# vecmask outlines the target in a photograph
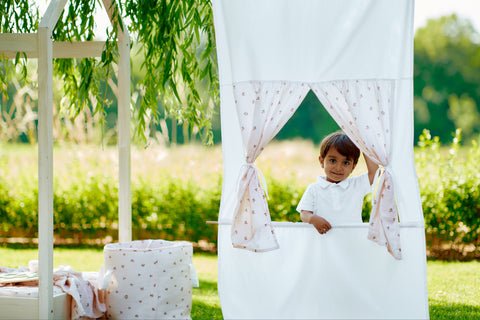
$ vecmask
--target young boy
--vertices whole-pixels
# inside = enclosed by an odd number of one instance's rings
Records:
[[[362,223],[361,215],[364,196],[372,191],[372,185],[378,165],[364,155],[368,170],[368,173],[355,177],[349,177],[356,166],[358,159],[360,155],[360,151],[347,136],[343,131],[337,131],[324,138],[321,143],[319,160],[321,165],[325,172],[325,176],[319,176],[317,182],[308,186],[297,207],[297,211],[300,212],[302,221],[313,225],[320,234],[324,234],[330,230],[333,225],[343,223]]]

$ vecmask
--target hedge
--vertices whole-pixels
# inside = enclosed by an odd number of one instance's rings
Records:
[[[450,148],[441,148],[438,138],[432,138],[426,130],[421,137],[415,155],[425,219],[428,250],[432,257],[462,259],[479,256],[480,246],[480,173],[476,167],[480,156],[480,147],[474,140],[469,148],[459,148],[460,136],[458,131]],[[203,178],[205,182],[178,177],[165,171],[136,179],[132,185],[133,235],[135,239],[156,238],[175,240],[216,243],[216,227],[205,222],[217,219],[219,208],[222,182],[220,174]],[[68,240],[75,243],[83,243],[97,239],[117,240],[118,227],[117,186],[114,179],[103,174],[85,174],[79,167],[77,171],[70,172],[69,183],[55,183],[54,198],[54,224],[56,241]],[[37,180],[25,178],[14,182],[0,179],[0,238],[18,237],[33,238],[37,236]],[[295,209],[306,187],[297,183],[294,174],[289,178],[276,179],[265,173],[270,197],[269,204],[272,219],[279,221],[300,221]],[[370,210],[370,201],[365,201],[363,216],[366,221]]]
[[[461,133],[458,129],[453,138],[453,142],[448,149],[441,148],[438,137],[432,138],[426,129],[420,138],[419,144],[420,148],[416,154],[416,165],[419,179],[423,209],[426,227],[427,245],[430,251],[430,256],[445,259],[463,259],[480,257],[480,172],[477,167],[480,159],[480,147],[477,140],[472,140],[470,148],[460,148]]]

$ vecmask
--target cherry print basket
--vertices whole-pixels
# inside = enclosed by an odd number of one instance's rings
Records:
[[[192,262],[193,247],[191,243],[183,241],[144,240],[120,243],[109,244],[104,247],[104,267],[105,273],[110,275],[106,291],[107,313],[107,319],[189,319],[192,305],[192,286],[198,286],[198,280]]]

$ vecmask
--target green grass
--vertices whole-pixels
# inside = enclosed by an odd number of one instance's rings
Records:
[[[214,254],[194,254],[193,261],[199,279],[200,285],[198,288],[193,288],[192,298],[193,302],[193,306],[191,315],[193,319],[223,319],[217,292],[217,259]],[[82,271],[99,271],[103,264],[103,248],[69,248],[62,247],[54,249],[54,268],[63,265],[70,265],[73,270]],[[25,248],[21,245],[9,245],[6,247],[0,247],[0,266],[14,268],[21,266],[28,266],[29,260],[38,260],[38,250],[35,248]]]
[[[480,261],[462,262],[451,262],[427,261],[430,314],[431,319],[467,320],[474,319],[480,319]],[[200,282],[200,287],[193,290],[193,300],[192,319],[223,319],[217,292],[217,256],[209,254],[195,254],[193,260]],[[98,271],[103,263],[103,253],[101,248],[56,248],[54,252],[54,266],[57,267],[62,264],[69,264],[74,270],[85,271]],[[0,266],[10,267],[27,266],[29,260],[37,259],[37,250],[10,245],[0,249]]]
[[[80,248],[76,249],[68,248],[55,248],[54,253],[53,264],[55,268],[61,265],[70,265],[73,270],[84,271],[99,271],[103,264],[103,248],[97,248]],[[8,247],[0,248],[0,266],[15,268],[22,266],[28,266],[28,261],[33,260],[38,260],[38,252],[37,248],[21,248],[21,246],[9,245]]]
[[[217,291],[217,259],[216,255],[195,254],[193,258],[193,262],[200,281],[200,285],[198,288],[194,288],[192,298],[193,300],[192,319],[223,319]]]
[[[427,265],[429,294],[430,314],[431,319],[480,319],[480,261],[464,262],[451,262],[429,261]]]

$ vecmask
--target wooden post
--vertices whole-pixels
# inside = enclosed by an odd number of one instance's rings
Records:
[[[67,0],[51,0],[38,28],[38,153],[38,202],[39,244],[39,297],[38,301],[39,319],[53,319],[53,205],[53,50],[52,31],[65,6]]]
[[[39,253],[39,319],[53,319],[53,62],[52,58],[53,54],[53,45],[51,37],[51,30],[47,27],[39,27],[38,32],[38,204],[39,244],[38,255]]]
[[[53,282],[53,58],[84,57],[93,57],[101,55],[104,43],[94,41],[79,43],[61,42],[53,43],[52,32],[68,0],[50,0],[47,10],[39,24],[37,33],[25,34],[0,34],[0,52],[11,58],[15,58],[17,52],[25,52],[29,58],[38,58],[38,219],[39,229],[38,233],[39,243],[38,253],[39,267],[39,294],[37,310],[39,319],[53,319],[54,315]],[[119,234],[120,241],[131,241],[131,219],[130,136],[130,79],[131,75],[130,66],[130,38],[127,29],[119,33],[118,93],[119,135]],[[103,0],[106,9],[112,21],[111,9],[112,0]]]
[[[130,146],[131,142],[130,121],[130,104],[131,92],[130,83],[131,79],[130,60],[130,37],[126,26],[120,18],[120,22],[113,15],[116,3],[111,0],[102,0],[105,9],[109,17],[112,26],[119,24],[123,25],[123,30],[118,29],[118,48],[119,52],[118,65],[118,138],[119,172],[119,242],[124,242],[131,241],[132,237],[131,188],[131,163]]]
[[[124,33],[119,36],[118,49],[119,49],[118,68],[118,138],[119,172],[119,242],[124,242],[131,241],[132,237],[132,223],[131,200],[131,160],[130,147],[131,143],[130,120],[130,102],[131,92],[130,83],[131,78],[130,65],[130,39],[127,31],[125,29]]]

